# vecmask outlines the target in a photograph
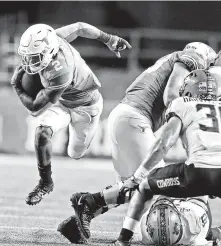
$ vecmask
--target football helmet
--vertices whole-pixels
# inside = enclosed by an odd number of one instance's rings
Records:
[[[30,74],[34,74],[38,73],[42,70],[47,67],[52,60],[53,56],[56,55],[59,49],[59,43],[57,35],[55,30],[51,27],[45,24],[36,24],[29,27],[23,34],[21,38],[18,50],[18,54],[22,57],[22,66],[25,71]]]
[[[185,222],[176,207],[173,203],[171,199],[167,198],[160,198],[150,208],[149,212],[145,213],[141,220],[141,228],[142,240],[145,245],[149,245],[151,240],[153,244],[159,246],[169,246],[178,244],[183,235],[183,230],[186,223]]]
[[[203,100],[216,100],[217,98],[217,94],[218,90],[217,85],[215,78],[212,77],[208,71],[209,70],[193,70],[184,80],[184,82],[179,91],[179,95],[182,96],[187,96],[200,99]]]
[[[214,63],[216,56],[216,52],[209,46],[208,45],[201,42],[192,42],[190,43],[189,43],[185,46],[184,51],[187,50],[191,49],[193,50],[201,56],[201,58],[207,61],[207,68]]]

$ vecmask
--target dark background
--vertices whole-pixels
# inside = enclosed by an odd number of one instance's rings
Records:
[[[57,2],[53,1],[10,1],[0,2],[0,14],[16,13],[20,10],[26,11],[28,14],[28,19],[29,23],[41,22],[52,23],[57,23],[60,25],[64,25],[78,21],[85,21],[95,25],[103,25],[121,28],[127,27],[130,28],[142,27],[161,28],[189,29],[196,30],[207,30],[220,31],[221,12],[221,3],[218,1],[167,1],[111,1],[87,1],[61,1]]]

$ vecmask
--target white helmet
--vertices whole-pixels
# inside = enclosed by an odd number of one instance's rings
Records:
[[[192,42],[190,43],[189,43],[185,46],[184,51],[187,50],[191,49],[193,50],[201,56],[207,64],[207,68],[212,64],[214,63],[216,56],[216,52],[209,46],[208,45],[201,42]]]
[[[59,42],[55,30],[51,27],[45,24],[37,24],[29,27],[23,34],[21,38],[20,43],[18,50],[18,54],[22,57],[22,64],[23,68],[27,73],[31,74],[35,74],[47,67],[52,60],[53,56],[56,55],[59,49]]]
[[[170,246],[178,243],[183,235],[183,227],[185,224],[179,212],[173,203],[171,199],[167,198],[160,198],[153,204],[148,213],[144,214],[141,220],[141,228],[142,240],[145,245],[149,245],[151,240],[153,244],[159,246]]]

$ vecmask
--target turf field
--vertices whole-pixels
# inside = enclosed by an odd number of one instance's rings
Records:
[[[22,157],[18,156],[0,155],[0,245],[11,245],[15,246],[22,245],[29,246],[38,245],[61,246],[70,245],[68,241],[59,234],[56,230],[59,223],[74,213],[70,205],[69,198],[71,194],[77,191],[89,191],[94,192],[98,191],[107,185],[115,182],[114,174],[110,160],[90,159],[73,160],[69,158],[53,157],[53,174],[55,185],[54,191],[43,199],[41,203],[35,206],[30,206],[26,205],[24,200],[28,193],[37,183],[38,178],[35,158],[31,156]],[[95,219],[92,224],[92,236],[89,245],[111,245],[109,243],[117,238],[120,228],[126,207],[115,209]],[[213,215],[213,225],[217,225],[221,224],[221,202],[217,199],[211,201],[211,207]],[[133,245],[140,245],[137,242],[138,238],[137,236]]]

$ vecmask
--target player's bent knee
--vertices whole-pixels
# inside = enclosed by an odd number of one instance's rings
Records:
[[[51,128],[52,127],[44,126],[40,126],[36,128],[35,139],[35,144],[38,145],[43,145],[47,143],[47,141],[51,139],[53,132]]]
[[[73,159],[77,160],[81,159],[84,155],[86,151],[86,150],[82,152],[77,152],[73,150],[68,149],[68,151],[67,152],[69,157]]]
[[[144,179],[139,186],[139,191],[144,194],[145,194],[145,196],[149,199],[151,199],[153,196],[154,195],[151,189],[150,188],[149,184],[147,179]]]

